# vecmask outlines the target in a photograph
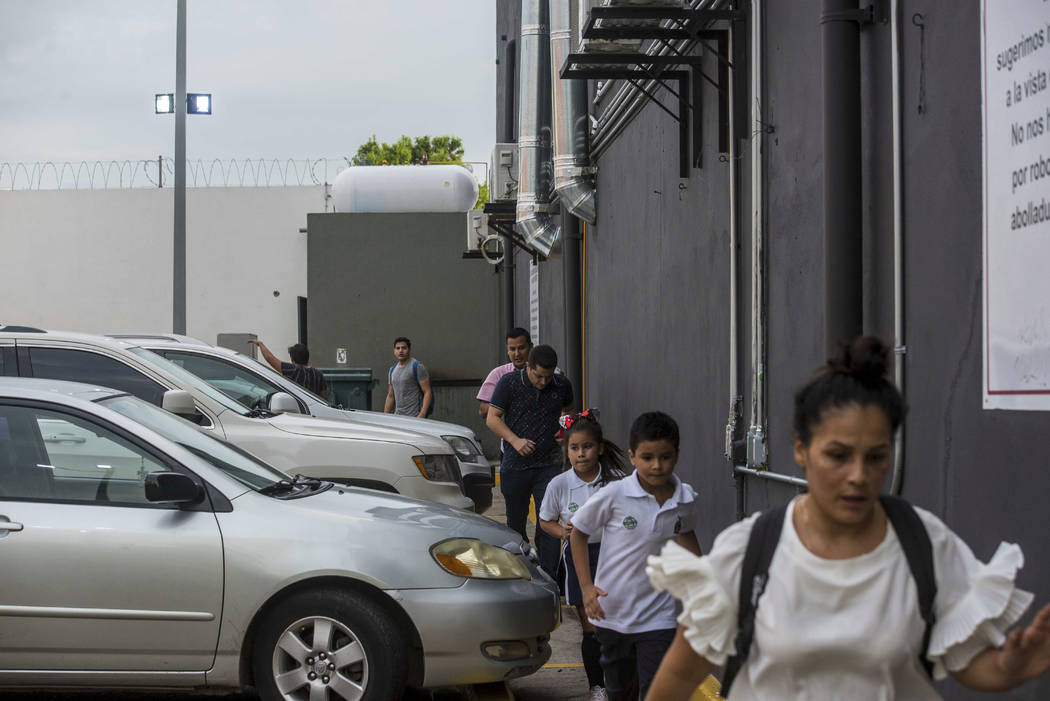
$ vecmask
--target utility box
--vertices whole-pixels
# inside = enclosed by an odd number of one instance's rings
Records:
[[[329,403],[347,409],[372,410],[371,398],[373,389],[376,383],[372,376],[372,368],[356,368],[341,367],[337,368],[318,368],[325,378],[327,386]]]
[[[248,342],[252,340],[257,340],[258,336],[253,333],[218,333],[216,343],[217,346],[230,349],[257,360],[257,346]]]
[[[516,201],[518,191],[518,145],[514,143],[496,143],[493,149],[488,172],[488,183],[489,201]]]

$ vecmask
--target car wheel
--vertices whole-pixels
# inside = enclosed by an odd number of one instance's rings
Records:
[[[263,701],[384,701],[401,697],[407,675],[406,645],[394,622],[381,608],[364,597],[340,590],[325,589],[303,593],[277,605],[262,621],[253,651],[253,672],[256,686]]]

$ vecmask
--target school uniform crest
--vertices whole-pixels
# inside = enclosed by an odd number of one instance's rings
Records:
[[[623,526],[628,530],[632,530],[636,528],[638,524],[637,520],[631,516],[627,516],[623,521]]]
[[[567,508],[570,513],[574,513],[579,509],[579,505],[575,502],[571,502],[567,507]]]

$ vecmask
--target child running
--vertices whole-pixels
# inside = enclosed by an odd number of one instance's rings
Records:
[[[539,525],[548,535],[567,541],[573,529],[572,518],[580,507],[601,488],[625,477],[626,457],[620,448],[604,438],[597,409],[589,409],[579,414],[561,416],[560,423],[563,428],[562,442],[565,471],[553,478],[549,483],[539,511]],[[583,631],[581,653],[590,691],[588,701],[607,701],[600,657],[600,647],[594,633],[594,626],[588,621],[584,611],[583,598],[571,553],[566,551],[564,559],[566,573],[565,592],[566,602],[576,607]],[[589,537],[587,546],[588,582],[594,577],[599,558],[601,536],[600,532]]]
[[[647,412],[635,419],[629,435],[629,458],[636,470],[628,477],[594,493],[574,515],[570,535],[571,550],[587,616],[596,629],[607,694],[612,701],[626,701],[645,696],[663,656],[673,640],[677,626],[675,600],[665,592],[657,592],[650,584],[645,570],[647,557],[659,552],[663,544],[672,539],[690,552],[701,553],[694,531],[697,516],[694,490],[673,474],[679,453],[679,429],[674,419],[662,412]],[[588,568],[588,542],[592,534],[601,537],[602,547],[595,577]]]

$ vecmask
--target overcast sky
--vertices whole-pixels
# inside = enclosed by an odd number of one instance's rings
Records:
[[[191,159],[309,159],[350,157],[373,132],[383,142],[405,135],[454,134],[463,138],[467,160],[487,161],[495,136],[495,1],[482,0],[188,0],[187,91],[213,93],[214,115],[187,117],[187,156]],[[150,159],[174,153],[174,115],[154,115],[153,93],[175,91],[176,0],[0,0],[0,162]]]

